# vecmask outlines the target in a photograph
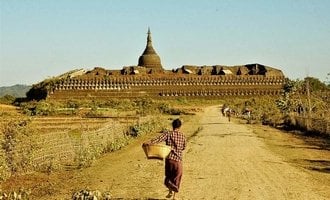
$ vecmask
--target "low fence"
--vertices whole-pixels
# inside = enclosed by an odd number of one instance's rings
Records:
[[[113,121],[105,124],[101,129],[90,131],[78,131],[80,130],[65,132],[55,132],[51,133],[43,134],[39,136],[35,146],[40,147],[34,153],[32,161],[37,165],[49,165],[49,162],[53,162],[59,164],[72,165],[78,158],[84,151],[88,152],[88,148],[93,148],[98,147],[103,149],[106,148],[106,145],[113,143],[124,136],[125,131],[127,131],[127,125],[121,124],[115,121]]]

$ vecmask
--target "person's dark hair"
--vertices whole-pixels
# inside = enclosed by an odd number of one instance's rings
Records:
[[[182,124],[181,120],[179,119],[175,119],[172,123],[172,125],[173,129],[180,128]]]

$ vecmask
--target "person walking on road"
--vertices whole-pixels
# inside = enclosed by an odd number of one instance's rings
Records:
[[[169,189],[169,194],[165,197],[175,199],[175,196],[179,191],[183,170],[182,161],[183,151],[186,147],[186,139],[184,135],[180,130],[182,123],[180,119],[175,119],[172,123],[173,131],[166,131],[157,137],[153,139],[148,142],[143,143],[143,145],[147,145],[159,143],[165,141],[166,145],[171,146],[171,151],[165,160],[165,178],[164,182],[165,186]]]

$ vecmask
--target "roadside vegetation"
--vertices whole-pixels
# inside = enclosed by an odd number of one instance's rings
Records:
[[[328,137],[330,133],[330,86],[325,84],[316,79],[308,76],[305,80],[288,80],[283,89],[282,95],[279,97],[269,96],[245,98],[232,98],[225,100],[225,104],[229,105],[233,109],[236,116],[247,119],[247,115],[241,114],[247,109],[251,111],[251,120],[248,122],[255,123],[261,123],[265,125],[270,125],[276,127],[283,127],[287,129],[299,129],[310,134],[320,134]]]

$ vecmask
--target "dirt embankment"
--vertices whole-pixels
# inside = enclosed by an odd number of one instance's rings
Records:
[[[184,172],[179,199],[222,199],[226,200],[239,199],[299,199],[314,200],[330,199],[330,175],[326,165],[330,162],[329,144],[322,145],[306,143],[297,137],[267,127],[255,126],[231,122],[219,114],[219,106],[213,106],[205,109],[203,113],[184,121],[183,130],[189,139],[184,156]],[[68,172],[65,177],[55,176],[57,180],[49,179],[57,189],[56,193],[43,199],[70,199],[72,192],[83,188],[96,189],[103,191],[110,191],[115,199],[165,199],[168,190],[163,186],[164,166],[163,161],[146,160],[140,144],[152,136],[146,136],[137,140],[132,144],[117,152],[109,154],[98,160],[92,167],[76,172]],[[201,127],[198,132],[196,130]]]

